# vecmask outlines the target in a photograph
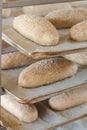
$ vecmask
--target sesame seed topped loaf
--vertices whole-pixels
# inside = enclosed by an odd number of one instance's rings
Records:
[[[44,18],[39,16],[37,17],[38,16],[23,14],[25,15],[21,15],[15,18],[13,22],[13,26],[15,30],[16,28],[16,32],[17,31],[25,37],[35,42],[40,45],[47,46],[52,46],[57,45],[59,40],[59,36],[58,32],[54,26],[47,20]]]
[[[29,88],[36,87],[43,85],[49,84],[63,79],[70,77],[76,74],[78,68],[77,64],[74,63],[68,60],[64,59],[50,58],[52,59],[47,59],[39,61],[33,64],[26,68],[20,73],[19,77],[18,82],[20,86]]]

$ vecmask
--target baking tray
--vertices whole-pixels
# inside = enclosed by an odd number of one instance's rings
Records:
[[[2,108],[1,109],[1,115],[0,119],[8,129],[8,130],[12,129],[13,130],[25,130],[23,129],[28,130],[52,130],[57,127],[63,126],[64,125],[82,118],[87,116],[87,103],[83,104],[73,108],[66,110],[57,112],[52,110],[48,107],[44,104],[46,103],[37,103],[36,106],[38,110],[39,114],[39,117],[36,121],[32,123],[25,123],[20,121],[11,114],[6,111]]]
[[[85,118],[77,120],[77,121],[67,124],[61,127],[54,129],[57,130],[87,130],[87,117],[85,117]]]
[[[12,26],[12,22],[14,18],[14,16],[11,17],[3,20],[3,28],[2,39],[9,44],[19,50],[23,53],[28,56],[31,56],[33,58],[44,58],[57,56],[62,55],[73,53],[79,52],[82,51],[87,51],[87,42],[78,42],[74,41],[69,38],[69,29],[63,29],[59,30],[60,37],[60,41],[58,45],[50,47],[47,47],[41,46],[30,40],[24,37],[16,31],[14,30]],[[22,12],[18,13],[17,11],[16,15],[21,13]]]
[[[68,2],[77,1],[81,1],[79,0],[36,0],[38,1],[34,0],[33,1],[31,0],[17,0],[19,1],[7,2],[3,3],[3,7],[5,8],[9,8],[10,6],[10,8],[19,7],[25,6],[34,5],[47,4],[57,3]]]
[[[26,68],[24,67],[20,68],[19,68],[7,70],[2,70],[1,76],[2,74],[1,80],[2,78],[1,82],[2,80],[2,86],[17,98],[20,102],[25,103],[34,103],[47,99],[52,96],[56,94],[57,93],[61,92],[66,91],[69,89],[72,89],[74,87],[79,87],[78,85],[82,84],[87,82],[87,67],[84,67],[80,68],[80,66],[76,75],[70,78],[65,79],[58,82],[47,85],[42,86],[35,88],[23,88],[19,86],[18,85],[18,79],[20,72],[24,69]]]

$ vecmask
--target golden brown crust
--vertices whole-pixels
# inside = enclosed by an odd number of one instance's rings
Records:
[[[77,68],[77,65],[70,61],[63,59],[51,58],[53,59],[47,59],[39,61],[31,65],[25,69],[20,73],[18,82],[20,86],[27,87],[37,87],[43,85],[48,84],[61,80],[65,78],[70,77],[76,74],[78,66]]]
[[[71,39],[75,40],[76,41],[87,41],[87,20],[84,21],[73,26],[70,30],[70,35]]]
[[[16,52],[15,52],[4,54],[2,55],[2,59],[1,68],[4,69],[9,69],[17,67],[25,66],[30,64],[34,62],[36,60],[34,60],[30,58],[18,51]]]
[[[54,26],[48,21],[43,17],[38,17],[40,16],[36,17],[38,16],[23,14],[25,15],[21,15],[15,18],[13,22],[13,25],[14,29],[15,29],[21,34],[25,37],[39,44],[39,45],[48,46],[52,46],[57,45],[59,40],[59,36],[58,32]]]
[[[82,21],[87,20],[87,9],[81,8],[76,8],[74,9],[73,7],[72,9],[60,10],[56,10],[48,14],[46,17],[56,28],[65,28],[70,27]]]

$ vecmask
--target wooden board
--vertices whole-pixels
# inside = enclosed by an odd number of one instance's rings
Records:
[[[13,29],[12,24],[13,20],[15,16],[15,12],[14,15],[13,14],[10,18],[4,19],[3,20],[3,31],[2,36],[3,40],[10,44],[12,46],[19,50],[23,53],[28,56],[30,56],[34,58],[44,58],[58,56],[68,54],[74,53],[82,51],[87,51],[87,42],[79,42],[79,43],[70,39],[69,34],[69,29],[64,29],[58,30],[60,35],[60,40],[58,45],[56,46],[51,47],[47,47],[41,46],[34,42],[24,37],[16,31]],[[17,11],[16,14],[16,16],[22,13],[21,11]]]
[[[39,117],[35,122],[31,123],[25,123],[20,121],[12,115],[6,111],[2,108],[1,109],[1,115],[0,119],[4,124],[7,128],[9,128],[13,130],[25,130],[23,129],[28,130],[48,130],[52,129],[51,130],[57,127],[63,126],[63,125],[74,121],[82,118],[86,116],[87,116],[87,103],[81,105],[64,111],[61,111],[57,112],[53,111],[44,104],[46,103],[38,103],[37,105],[36,103],[37,110],[38,108],[39,116]]]
[[[17,99],[24,103],[28,103],[26,102],[33,103],[38,102],[49,98],[50,97],[56,94],[57,93],[64,92],[62,91],[67,91],[68,89],[72,89],[74,87],[79,87],[78,85],[82,84],[86,82],[87,82],[87,68],[79,68],[79,69],[76,75],[70,78],[68,78],[64,80],[48,85],[40,86],[42,87],[32,88],[28,88],[30,89],[23,88],[19,86],[18,85],[18,77],[20,73],[25,67],[20,68],[7,70],[3,70],[2,73],[2,86],[11,93],[15,96],[16,96]]]

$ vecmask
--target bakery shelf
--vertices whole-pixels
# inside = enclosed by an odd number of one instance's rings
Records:
[[[46,106],[44,102],[40,103],[36,103],[36,105],[38,109],[39,113],[39,117],[38,120],[33,123],[28,124],[23,122],[21,122],[14,117],[10,114],[1,108],[2,116],[2,120],[5,124],[4,125],[10,129],[19,130],[30,130],[28,129],[37,130],[50,130],[63,125],[79,119],[84,117],[87,116],[87,103],[81,105],[64,111],[56,112],[52,111],[51,109]],[[6,71],[2,71],[2,80],[9,78],[8,81],[8,86],[6,80],[5,82],[2,82],[7,84],[4,84],[3,84],[3,87],[6,88],[6,92],[8,90],[11,94],[15,95],[17,99],[21,99],[19,98],[25,99],[25,95],[24,96],[24,98],[22,94],[24,93],[22,93],[20,92],[21,97],[18,97],[19,95],[15,90],[16,87],[13,85],[17,85],[17,76],[15,72],[12,80],[11,78],[10,80],[10,71],[11,73],[14,71],[19,71],[16,69],[12,70],[9,70],[8,73],[6,69]],[[11,2],[7,3],[3,3],[3,8],[9,8],[25,6],[32,5],[41,4],[61,2],[65,2],[74,1],[74,0],[49,0],[50,1],[44,0],[33,0],[33,2],[32,4],[32,0],[26,0],[28,1],[21,0],[23,1]],[[82,84],[82,85],[87,85],[87,84],[83,84],[87,82],[87,70],[85,67],[81,72],[79,71],[77,75],[77,79],[80,81],[76,83],[78,85]],[[29,55],[33,56],[30,52],[23,49],[25,48],[22,48],[15,45],[17,44],[13,44],[13,40],[10,37],[10,41],[8,36],[7,38],[7,34],[3,33],[3,39],[7,41],[11,45],[17,49],[21,51],[25,54],[29,56]],[[61,55],[71,53],[82,51],[86,51],[87,49],[87,43],[83,43],[82,42],[83,46],[81,44],[81,48],[78,48],[77,46],[76,50],[73,51],[73,49],[68,51],[67,52],[63,50],[63,53],[58,54],[56,55]],[[35,100],[31,100],[31,104],[32,103],[38,102],[43,100],[44,99],[40,97],[40,99]],[[75,87],[77,87],[76,84],[72,85],[72,87],[70,82],[67,82],[68,84],[68,88],[66,89],[70,89],[70,85],[72,89],[73,85]],[[41,53],[42,53],[46,55],[42,57],[46,57],[50,54],[49,56],[55,54],[49,53],[45,53],[47,52],[43,53],[43,49]],[[7,27],[3,30],[7,33]],[[62,83],[64,86],[64,82],[66,82],[67,81],[65,79]],[[32,54],[38,54],[42,55],[40,53],[36,53],[36,52]],[[74,78],[75,80],[74,79],[73,84],[76,80],[73,76],[72,79]],[[12,86],[14,86],[14,90],[13,90]],[[25,104],[26,100],[24,100],[23,104],[24,102]],[[40,49],[36,49],[39,51],[40,51]],[[47,96],[44,100],[48,98]],[[39,55],[34,55],[34,56],[38,56]],[[70,80],[71,78],[67,79]],[[78,1],[79,0],[75,0],[76,1]],[[12,29],[11,27],[10,29]],[[8,75],[9,73],[9,77]],[[13,79],[15,78],[15,80]],[[5,87],[4,85],[6,85]],[[45,85],[44,87],[46,87]],[[14,93],[12,92],[14,91]],[[51,96],[53,96],[52,94]],[[9,122],[8,120],[9,118]],[[21,71],[21,68],[20,69]],[[14,80],[14,83],[13,81]],[[12,82],[9,82],[10,81]]]
[[[38,110],[39,114],[39,117],[35,122],[31,123],[25,123],[20,121],[9,113],[2,108],[1,109],[2,114],[1,118],[0,116],[1,120],[8,129],[9,126],[9,129],[16,130],[25,130],[23,129],[28,130],[53,130],[54,128],[62,126],[71,122],[75,121],[79,119],[81,119],[87,116],[87,103],[77,106],[67,110],[62,111],[58,111],[58,112],[52,110],[48,107],[47,106],[46,104],[45,106],[46,102],[45,100],[45,104],[44,102],[40,103],[37,103],[36,106]]]
[[[76,75],[70,78],[65,79],[61,81],[51,84],[47,85],[44,85],[40,87],[32,88],[24,88],[20,86],[18,86],[18,79],[20,72],[26,67],[24,67],[20,68],[7,70],[2,70],[2,86],[17,98],[17,100],[18,100],[23,103],[35,103],[40,101],[45,100],[49,98],[57,93],[63,92],[73,88],[75,87],[79,87],[78,85],[82,84],[87,82],[87,68],[79,68],[79,69]]]
[[[35,59],[44,58],[52,57],[56,56],[60,56],[66,54],[79,52],[83,51],[87,51],[87,42],[79,42],[79,43],[72,40],[70,40],[69,35],[69,29],[67,29],[59,30],[60,36],[60,41],[58,45],[50,47],[47,47],[41,46],[28,39],[24,37],[16,31],[13,29],[12,24],[13,18],[9,18],[9,19],[3,21],[3,26],[4,26],[3,28],[2,39],[9,44],[20,51],[26,55]],[[7,22],[7,26],[6,24]]]

